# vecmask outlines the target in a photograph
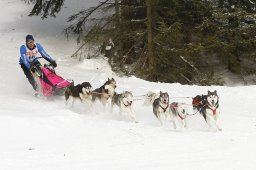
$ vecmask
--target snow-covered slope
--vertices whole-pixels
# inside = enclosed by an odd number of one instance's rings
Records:
[[[24,13],[29,11],[28,7],[18,0],[2,0],[0,4],[3,8],[0,17],[0,42],[1,46],[0,55],[0,71],[1,75],[0,84],[0,169],[8,170],[13,169],[20,169],[33,170],[37,169],[48,170],[68,170],[73,169],[77,170],[92,169],[148,169],[203,170],[207,169],[236,170],[249,169],[254,170],[256,166],[256,160],[254,156],[256,152],[256,116],[254,104],[256,100],[256,86],[225,87],[213,86],[208,87],[186,86],[178,84],[156,83],[149,82],[133,77],[118,77],[112,72],[104,58],[85,60],[81,62],[68,58],[77,48],[72,38],[68,42],[61,34],[57,33],[56,22],[47,20],[42,21],[26,17]],[[57,97],[50,100],[39,99],[34,97],[32,88],[26,79],[18,63],[19,55],[19,47],[24,41],[24,36],[29,33],[34,34],[37,41],[42,43],[47,52],[58,61],[57,73],[65,78],[72,78],[77,84],[88,80],[94,88],[98,88],[110,77],[114,77],[117,82],[117,92],[128,90],[132,91],[135,96],[139,96],[151,91],[165,91],[169,93],[172,101],[181,101],[191,105],[191,99],[178,97],[192,97],[198,94],[204,94],[209,90],[217,90],[220,96],[221,124],[223,131],[219,132],[209,131],[202,117],[198,115],[188,116],[188,130],[182,131],[175,131],[171,123],[166,122],[161,126],[152,113],[152,106],[142,106],[143,101],[139,100],[134,101],[134,109],[137,115],[139,123],[130,122],[127,115],[119,115],[117,108],[112,114],[107,107],[105,111],[98,102],[92,110],[87,106],[77,102],[73,108],[65,106],[64,97]],[[52,22],[51,27],[47,26],[49,31],[41,31],[41,22],[47,23]],[[189,113],[194,113],[189,106]]]

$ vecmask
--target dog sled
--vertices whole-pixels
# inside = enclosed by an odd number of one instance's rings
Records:
[[[43,96],[48,97],[53,96],[57,96],[64,95],[66,88],[73,84],[73,80],[67,79],[65,79],[60,76],[56,74],[54,67],[50,63],[42,65],[37,61],[37,59],[41,59],[43,57],[36,57],[31,63],[32,67],[30,67],[34,69],[34,71],[31,70],[32,74],[34,77],[38,85],[38,90]]]

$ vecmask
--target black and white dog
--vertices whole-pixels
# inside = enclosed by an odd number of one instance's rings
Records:
[[[109,98],[112,98],[115,92],[116,84],[116,80],[115,82],[114,78],[110,79],[108,77],[108,80],[99,88],[95,89],[92,93],[92,101],[95,102],[97,98],[101,103],[102,103],[104,107],[105,107],[107,103]]]
[[[222,130],[219,125],[219,117],[220,113],[219,106],[219,97],[216,90],[213,92],[208,91],[208,94],[194,97],[193,99],[192,106],[193,104],[193,109],[199,111],[203,116],[210,128],[216,128],[220,131]]]
[[[162,124],[161,118],[161,114],[164,114],[166,119],[169,115],[169,96],[167,92],[161,92],[160,90],[160,94],[159,98],[155,99],[153,103],[153,112],[156,117],[161,123]]]
[[[133,98],[133,97],[132,93],[128,91],[124,91],[124,92],[120,94],[116,93],[114,95],[111,101],[111,113],[115,104],[116,105],[118,106],[120,110],[120,115],[123,111],[124,112],[128,113],[131,119],[136,123],[137,123],[136,117],[134,112],[132,108]]]
[[[173,121],[174,125],[174,128],[177,129],[178,127],[183,128],[181,129],[187,128],[187,118],[188,112],[187,105],[184,103],[183,103],[174,102],[170,104],[170,117]]]
[[[66,106],[71,99],[72,102],[72,107],[73,107],[75,100],[78,99],[83,103],[83,102],[87,102],[91,107],[92,103],[92,87],[90,83],[88,82],[84,82],[81,84],[79,84],[75,86],[73,84],[66,88],[68,89],[65,90],[65,94]]]

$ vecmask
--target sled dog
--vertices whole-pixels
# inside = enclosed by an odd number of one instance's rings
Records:
[[[209,90],[207,95],[197,96],[194,98],[193,99],[192,106],[193,104],[193,109],[199,111],[203,116],[206,122],[209,126],[211,128],[216,128],[220,131],[222,130],[219,125],[219,117],[220,113],[219,106],[219,97],[216,90],[214,92],[210,92]]]
[[[99,88],[95,89],[92,93],[92,101],[95,102],[97,98],[101,103],[102,103],[104,107],[105,107],[107,103],[109,98],[112,98],[115,92],[116,84],[116,80],[115,82],[114,78],[110,79],[108,77],[108,80]]]
[[[164,114],[165,116],[165,118],[167,118],[169,113],[169,96],[167,92],[161,92],[160,90],[160,94],[159,98],[155,99],[153,103],[153,112],[156,117],[161,123],[162,124],[161,118],[161,114]]]
[[[113,109],[114,105],[117,105],[119,108],[120,109],[120,113],[124,112],[128,113],[128,114],[132,120],[136,123],[137,123],[136,117],[134,111],[132,109],[133,97],[132,93],[128,91],[124,91],[124,92],[120,94],[116,93],[114,95],[111,101],[111,112]]]
[[[79,84],[75,86],[73,84],[66,88],[68,89],[65,90],[65,94],[66,106],[70,100],[72,103],[72,108],[74,104],[74,102],[77,98],[78,99],[83,103],[83,102],[87,102],[90,105],[92,105],[92,87],[90,83],[88,82],[84,82],[81,84]]]
[[[155,99],[159,98],[160,94],[161,93],[155,93],[151,91],[150,91],[145,95],[144,96],[144,101],[143,106],[151,106],[153,103]]]
[[[188,110],[186,105],[187,104],[183,103],[174,102],[170,104],[170,111],[169,109],[170,116],[173,121],[174,125],[174,128],[177,129],[177,127],[180,127],[184,129],[185,128],[187,128],[187,120],[186,118],[188,114]]]

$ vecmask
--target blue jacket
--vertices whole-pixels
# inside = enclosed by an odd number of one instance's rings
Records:
[[[39,62],[35,58],[40,56],[37,55],[41,54],[40,55],[49,62],[51,62],[55,60],[53,59],[52,59],[50,55],[47,54],[43,48],[39,43],[35,43],[35,47],[33,49],[29,49],[26,45],[22,45],[20,48],[20,56],[19,63],[21,64],[25,64],[25,65],[29,70],[31,66],[31,60],[32,62],[34,58],[35,60],[35,62]]]

